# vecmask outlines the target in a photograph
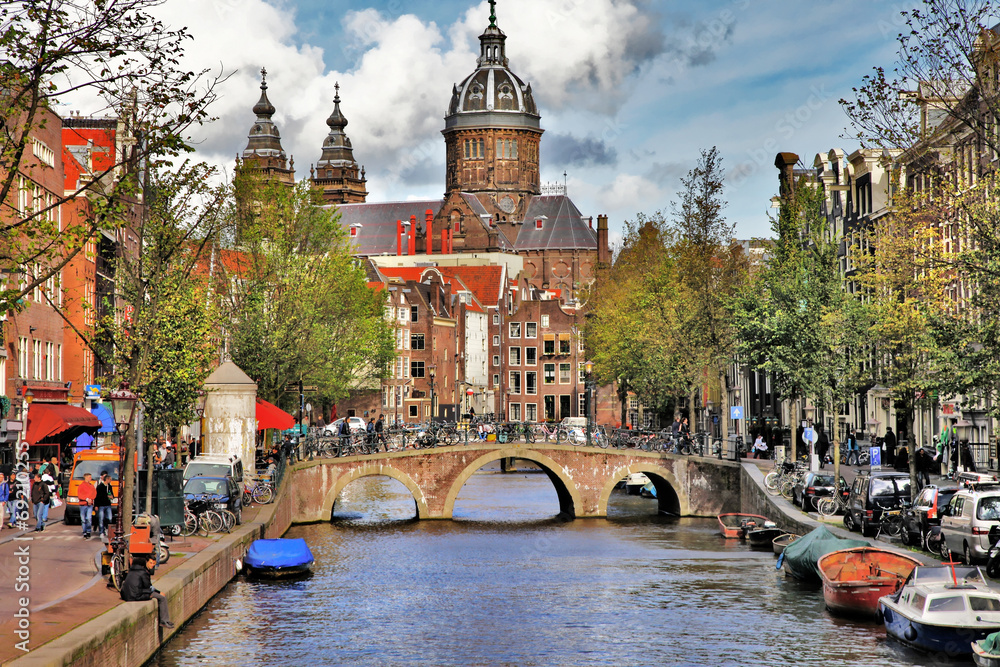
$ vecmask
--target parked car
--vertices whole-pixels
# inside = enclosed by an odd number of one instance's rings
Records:
[[[846,527],[850,530],[860,530],[863,536],[874,536],[883,511],[901,509],[910,498],[910,479],[908,475],[886,472],[868,474],[864,471],[855,478],[848,498],[844,521]]]
[[[190,460],[184,469],[183,478],[187,480],[195,476],[214,477],[221,477],[230,476],[238,483],[242,483],[244,475],[243,463],[240,456],[236,455],[218,454],[213,453],[200,455]]]
[[[985,560],[993,543],[1000,537],[1000,485],[988,484],[965,489],[961,489],[953,496],[941,518],[941,530],[945,543],[953,558],[960,554],[966,563],[971,564],[977,560]]]
[[[351,433],[354,433],[358,431],[364,431],[366,428],[366,423],[362,417],[352,416],[347,418]],[[325,435],[329,436],[338,434],[344,419],[343,417],[325,426],[324,431]]]
[[[832,473],[818,472],[806,472],[798,479],[793,487],[793,502],[806,512],[815,510],[815,505],[813,501],[815,498],[828,497],[834,495],[834,477]],[[845,479],[841,475],[840,484],[842,496],[846,499],[849,494],[849,488]]]
[[[918,544],[928,551],[933,551],[928,547],[927,540],[933,526],[940,526],[942,512],[959,489],[957,485],[929,485],[924,487],[918,495],[912,506],[906,509],[903,514],[904,522],[901,538],[904,544]]]
[[[184,489],[185,500],[190,501],[202,495],[208,495],[213,507],[217,509],[224,508],[232,512],[236,517],[236,523],[240,525],[242,517],[242,490],[231,476],[219,477],[196,476],[187,480]]]

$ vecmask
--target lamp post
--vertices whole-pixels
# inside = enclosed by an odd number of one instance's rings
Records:
[[[204,426],[204,416],[207,400],[207,391],[199,390],[196,397],[195,411],[199,420],[199,435],[197,445],[196,452],[188,452],[191,458],[201,454],[203,448]]]
[[[593,361],[585,361],[585,390],[586,416],[587,420],[586,427],[586,444],[588,447],[592,446],[593,398],[594,383],[593,378]]]
[[[119,435],[120,464],[119,469],[120,490],[119,497],[119,509],[116,525],[117,535],[122,535],[126,515],[130,524],[133,507],[133,496],[135,484],[134,467],[135,456],[134,435],[129,432],[138,398],[129,388],[127,383],[123,383],[121,388],[110,393],[109,397],[114,415],[116,431]]]
[[[436,366],[432,363],[428,368],[430,383],[430,397],[431,419],[432,423],[434,420],[436,411],[435,408],[435,395],[434,391],[436,372]]]

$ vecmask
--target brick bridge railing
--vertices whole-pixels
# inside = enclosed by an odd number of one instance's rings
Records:
[[[713,516],[724,511],[738,511],[740,496],[738,463],[708,458],[631,450],[602,449],[564,444],[512,444],[479,443],[466,445],[304,461],[294,465],[293,492],[293,522],[300,523],[330,520],[336,500],[345,486],[364,476],[383,475],[399,480],[413,494],[418,519],[451,519],[459,491],[470,476],[487,464],[505,458],[516,458],[538,464],[552,481],[558,496],[561,514],[571,518],[606,517],[609,496],[617,483],[633,472],[644,472],[656,487],[660,511],[683,516]]]

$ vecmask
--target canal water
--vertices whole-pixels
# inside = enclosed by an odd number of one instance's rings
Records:
[[[149,663],[156,666],[221,665],[232,667],[338,665],[582,665],[929,665],[935,662],[887,639],[880,626],[837,619],[825,611],[820,588],[795,582],[774,568],[775,557],[720,538],[715,519],[675,519],[657,516],[655,501],[614,493],[607,520],[560,521],[556,494],[545,474],[521,472],[474,474],[455,503],[455,521],[415,521],[412,497],[401,484],[387,477],[364,477],[348,486],[336,504],[334,522],[293,527],[286,536],[306,538],[316,558],[313,577],[295,582],[273,583],[234,580]]]

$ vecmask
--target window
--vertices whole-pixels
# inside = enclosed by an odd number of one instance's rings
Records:
[[[521,394],[521,373],[518,371],[511,371],[509,375],[510,381],[509,387],[512,394]]]
[[[34,338],[32,347],[33,357],[33,369],[32,378],[38,380],[42,379],[42,341]]]
[[[585,351],[584,346],[584,339],[582,335],[578,338],[578,352],[582,353]]]
[[[389,407],[389,392],[391,388],[387,386],[383,386],[382,391],[382,407],[384,408]]]
[[[536,227],[536,229],[542,229],[543,227],[543,219],[538,217],[535,221]]]
[[[544,397],[544,418],[549,421],[555,420],[556,416],[555,404],[556,406],[555,396],[549,395]]]
[[[500,317],[499,313],[495,312],[493,315],[493,324],[495,325],[499,325],[500,323]]]
[[[550,338],[543,341],[543,355],[555,355],[555,342],[554,338]]]
[[[423,361],[410,361],[410,375],[415,378],[421,378],[425,377],[425,367]]]
[[[498,335],[494,335],[493,338],[493,346],[499,346],[500,344],[500,336]]]
[[[525,326],[525,338],[537,338],[537,323],[532,322],[528,322]]]
[[[493,386],[494,388],[498,388],[500,384],[500,378],[499,374],[494,374],[493,377]]]
[[[398,318],[400,322],[405,322],[407,317],[407,309],[404,307],[398,307]]]
[[[514,366],[520,365],[521,359],[521,349],[518,347],[510,347],[509,350],[509,365]]]
[[[24,378],[28,378],[29,362],[29,349],[27,337],[19,337],[18,350],[18,377]]]
[[[410,309],[410,322],[418,322],[418,305],[413,305]]]
[[[512,421],[521,421],[521,405],[518,403],[513,403],[509,405],[510,415],[509,419]]]
[[[578,382],[582,384],[586,382],[586,369],[584,364],[578,364]]]
[[[543,365],[543,372],[544,384],[549,385],[555,384],[555,364],[548,363]]]
[[[587,410],[587,397],[586,392],[581,392],[578,396],[578,400],[579,416],[584,417],[588,417]]]
[[[418,406],[416,405],[410,405],[409,408],[409,417],[414,419],[418,417]]]
[[[525,382],[526,394],[533,395],[537,394],[537,371],[529,371],[525,373]]]
[[[54,380],[55,376],[54,361],[55,363],[54,344],[51,342],[45,342],[45,372],[44,376],[45,380]]]
[[[403,349],[403,342],[404,330],[400,329],[397,329],[396,334],[396,350]]]
[[[541,325],[544,329],[545,328],[549,327],[549,315],[541,315]]]
[[[397,357],[396,372],[396,379],[403,379],[403,369],[404,361],[403,357]]]
[[[510,322],[509,325],[509,337],[513,339],[519,339],[521,336],[521,322]]]
[[[525,347],[525,365],[532,366],[537,364],[537,347]]]
[[[525,419],[532,422],[537,421],[537,404],[533,403],[525,404]]]
[[[500,356],[498,355],[493,355],[493,366],[499,366],[500,364]]]
[[[569,384],[571,381],[571,364],[567,363],[560,363],[559,366],[559,380],[560,384]]]
[[[571,344],[569,334],[560,334],[559,347],[559,353],[562,355],[566,354],[570,354],[571,350]]]
[[[358,227],[355,225],[351,225],[350,228],[350,236],[353,237],[357,237],[358,233]]]
[[[415,350],[425,350],[425,338],[424,334],[410,334],[410,349]]]

